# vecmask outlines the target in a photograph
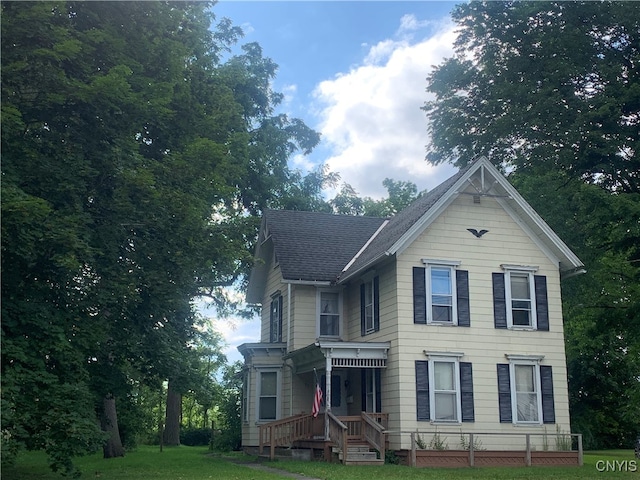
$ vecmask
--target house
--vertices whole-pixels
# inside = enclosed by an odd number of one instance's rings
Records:
[[[570,432],[560,281],[565,277],[584,272],[582,263],[487,159],[481,157],[390,219],[348,216],[309,212],[268,210],[264,213],[246,300],[262,306],[260,342],[238,346],[245,359],[242,442],[245,449],[298,445],[318,439],[344,450],[354,427],[374,450],[409,450],[416,442],[408,432],[437,432],[430,438],[457,443],[461,432],[483,434],[484,448],[507,450],[515,448],[515,434],[527,436],[527,450],[543,450],[547,432]],[[317,420],[311,414],[317,384],[323,390],[323,404]]]

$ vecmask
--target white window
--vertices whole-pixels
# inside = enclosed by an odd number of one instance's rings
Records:
[[[268,421],[272,421],[278,419],[279,401],[279,372],[276,370],[260,370],[258,376],[258,400],[257,404],[258,412],[257,418],[259,422]]]
[[[340,336],[341,323],[342,297],[340,291],[335,291],[319,290],[317,302],[318,314],[318,336],[323,337],[334,337],[336,338]]]
[[[507,311],[507,328],[522,328],[537,329],[536,315],[535,288],[533,269],[506,269],[505,284],[505,292]]]
[[[376,370],[372,369],[365,369],[365,400],[366,404],[364,410],[367,412],[378,412],[376,401],[377,396],[376,387]]]
[[[542,406],[539,365],[535,362],[531,361],[512,361],[510,370],[512,416],[513,422],[517,424],[542,424]]]
[[[427,323],[458,325],[456,281],[456,267],[461,263],[456,261],[436,260],[432,260],[422,259],[426,266],[425,276],[427,299]]]
[[[365,326],[365,334],[371,333],[375,331],[374,314],[374,279],[366,281],[363,285],[364,291],[364,302],[363,306],[364,310]],[[367,411],[373,411],[372,409]]]
[[[460,382],[458,361],[457,358],[442,358],[436,357],[429,360],[430,366],[429,370],[430,390],[430,397],[431,419],[435,422],[459,422],[461,417],[460,412],[461,407],[460,400]]]

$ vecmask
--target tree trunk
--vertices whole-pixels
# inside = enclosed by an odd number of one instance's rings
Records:
[[[167,392],[166,413],[164,435],[164,444],[168,446],[175,446],[180,445],[180,426],[181,404],[181,395],[173,389],[171,380],[170,382],[169,380]]]
[[[104,397],[103,402],[102,429],[110,435],[103,447],[103,454],[105,458],[124,457],[125,451],[120,436],[117,417],[115,397],[110,394]]]

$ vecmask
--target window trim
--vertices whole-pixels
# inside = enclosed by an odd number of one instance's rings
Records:
[[[281,292],[278,291],[271,295],[270,314],[270,324],[269,339],[270,343],[281,343],[283,339],[283,299]],[[274,323],[277,331],[274,333]],[[274,310],[278,314],[274,317]],[[273,309],[275,304],[275,310]]]
[[[258,424],[271,422],[280,419],[281,401],[282,396],[281,393],[282,386],[281,385],[281,368],[267,367],[255,367],[258,374],[256,380],[256,423]],[[262,419],[260,416],[260,409],[262,396],[261,392],[262,380],[262,373],[276,373],[276,396],[275,419]]]
[[[334,288],[318,288],[316,294],[316,338],[338,339],[342,338],[343,330],[343,319],[344,315],[343,308],[343,290]],[[338,293],[338,335],[325,335],[321,334],[321,301],[323,293]]]
[[[250,381],[251,377],[250,370],[246,369],[243,375],[243,382],[242,395],[243,395],[241,404],[242,408],[242,419],[243,423],[249,423],[249,409]]]
[[[506,316],[508,329],[519,330],[537,330],[537,320],[536,297],[535,278],[534,274],[539,267],[514,266],[510,265],[502,265],[504,272]],[[529,289],[530,315],[530,325],[514,325],[513,320],[513,300],[511,290],[511,274],[521,276],[526,275]]]
[[[459,261],[432,259],[425,259],[421,260],[425,267],[425,276],[426,308],[427,324],[450,326],[458,326],[458,310],[457,305],[458,301],[457,282],[457,268],[462,263]],[[433,292],[431,286],[432,273],[432,268],[444,269],[448,269],[450,274],[449,276],[451,291],[451,322],[443,321],[435,321],[433,318]]]
[[[362,307],[365,321],[364,322],[364,333],[365,335],[373,333],[376,331],[375,326],[375,309],[376,299],[374,281],[375,277],[373,277],[363,282],[364,290],[364,297],[365,301]],[[371,307],[371,324],[370,327],[367,323],[367,307]],[[370,290],[371,301],[370,303],[366,303],[367,290]]]
[[[509,368],[512,415],[512,423],[515,425],[542,425],[544,419],[542,405],[542,394],[540,370],[540,362],[543,357],[533,357],[513,355],[509,355]],[[536,399],[537,414],[538,420],[534,421],[518,420],[517,399],[516,366],[528,366],[533,367]]]
[[[430,352],[426,351],[424,352],[428,359],[429,363],[428,373],[429,377],[429,394],[430,420],[432,424],[457,425],[462,423],[462,410],[461,391],[460,368],[460,359],[464,353],[450,352]],[[453,365],[454,377],[454,392],[456,396],[455,406],[456,408],[456,419],[452,420],[448,420],[436,419],[436,404],[435,399],[436,395],[435,368],[435,363],[448,363]]]

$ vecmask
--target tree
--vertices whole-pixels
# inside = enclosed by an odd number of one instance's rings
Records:
[[[460,5],[451,14],[461,30],[455,44],[455,55],[438,66],[429,77],[427,90],[436,96],[424,105],[432,141],[427,150],[427,158],[434,163],[449,162],[462,166],[478,155],[485,155],[498,165],[516,165],[522,168],[552,168],[569,172],[570,176],[603,186],[611,191],[639,193],[640,103],[640,28],[640,5],[633,2],[473,2]]]
[[[416,185],[409,181],[397,181],[386,177],[383,182],[383,186],[387,189],[388,197],[380,200],[375,200],[370,197],[360,198],[351,185],[347,184],[343,184],[339,193],[329,202],[335,213],[350,215],[362,215],[380,217],[388,217],[394,215],[406,207],[425,192],[418,192]]]
[[[428,148],[428,159],[435,163],[448,161],[462,167],[478,155],[487,155],[495,164],[511,172],[510,179],[527,200],[583,260],[588,274],[563,281],[563,299],[572,429],[584,433],[587,448],[628,447],[640,428],[640,373],[639,352],[640,218],[639,160],[640,90],[640,5],[628,2],[474,2],[458,6],[452,15],[460,28],[455,57],[445,60],[429,77],[428,89],[436,98],[424,104],[433,141]]]
[[[270,88],[277,66],[254,44],[245,46],[242,54],[223,61],[222,57],[242,32],[224,18],[211,30],[211,3],[7,2],[2,4],[2,344],[2,424],[15,443],[47,450],[53,468],[73,473],[72,457],[94,450],[105,438],[97,420],[104,416],[106,429],[117,424],[115,407],[128,399],[135,384],[156,388],[179,368],[196,335],[192,298],[205,293],[218,296],[218,289],[237,280],[246,271],[257,227],[256,213],[279,197],[273,182],[290,179],[287,157],[297,150],[310,151],[320,138],[301,121],[274,113],[282,96]],[[110,429],[104,452],[108,456],[121,453],[115,427]]]

